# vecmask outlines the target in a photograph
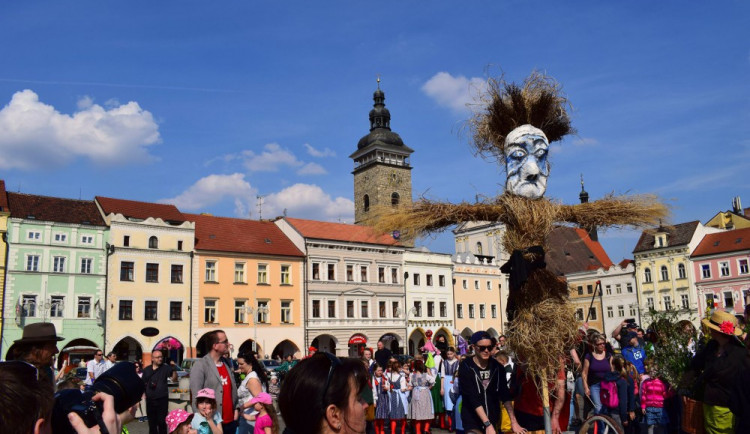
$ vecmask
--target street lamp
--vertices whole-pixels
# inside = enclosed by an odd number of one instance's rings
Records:
[[[254,327],[253,342],[253,351],[257,352],[257,330],[258,316],[263,315],[264,319],[268,312],[268,305],[260,306],[256,308],[250,307],[252,306],[247,307],[247,312],[252,316],[253,320]],[[265,320],[260,323],[265,323]]]

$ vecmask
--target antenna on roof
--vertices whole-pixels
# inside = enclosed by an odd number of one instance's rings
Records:
[[[283,216],[286,217],[287,215],[287,208],[284,208],[283,211]]]
[[[259,220],[262,220],[262,210],[263,200],[264,196],[260,195],[257,195],[256,197],[257,201],[257,205],[259,216]]]

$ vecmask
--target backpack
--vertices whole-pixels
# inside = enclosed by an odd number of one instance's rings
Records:
[[[616,383],[612,381],[602,381],[600,384],[600,398],[603,406],[610,408],[618,408],[619,404],[618,391]]]

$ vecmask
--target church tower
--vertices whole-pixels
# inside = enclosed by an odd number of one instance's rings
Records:
[[[386,205],[396,206],[402,204],[408,205],[412,203],[411,168],[409,161],[410,155],[414,151],[405,145],[399,135],[390,129],[390,114],[384,103],[385,97],[384,92],[379,88],[380,79],[378,79],[378,87],[373,96],[374,104],[369,114],[370,126],[370,132],[359,140],[356,151],[349,156],[354,160],[354,185],[355,223],[358,224],[368,217],[369,211],[374,207]]]

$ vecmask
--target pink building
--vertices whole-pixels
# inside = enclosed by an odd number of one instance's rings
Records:
[[[707,308],[713,303],[713,307],[724,309],[728,312],[742,313],[747,302],[750,291],[750,228],[746,228],[710,234],[706,235],[691,255],[695,280],[699,298],[699,315],[704,316]]]

